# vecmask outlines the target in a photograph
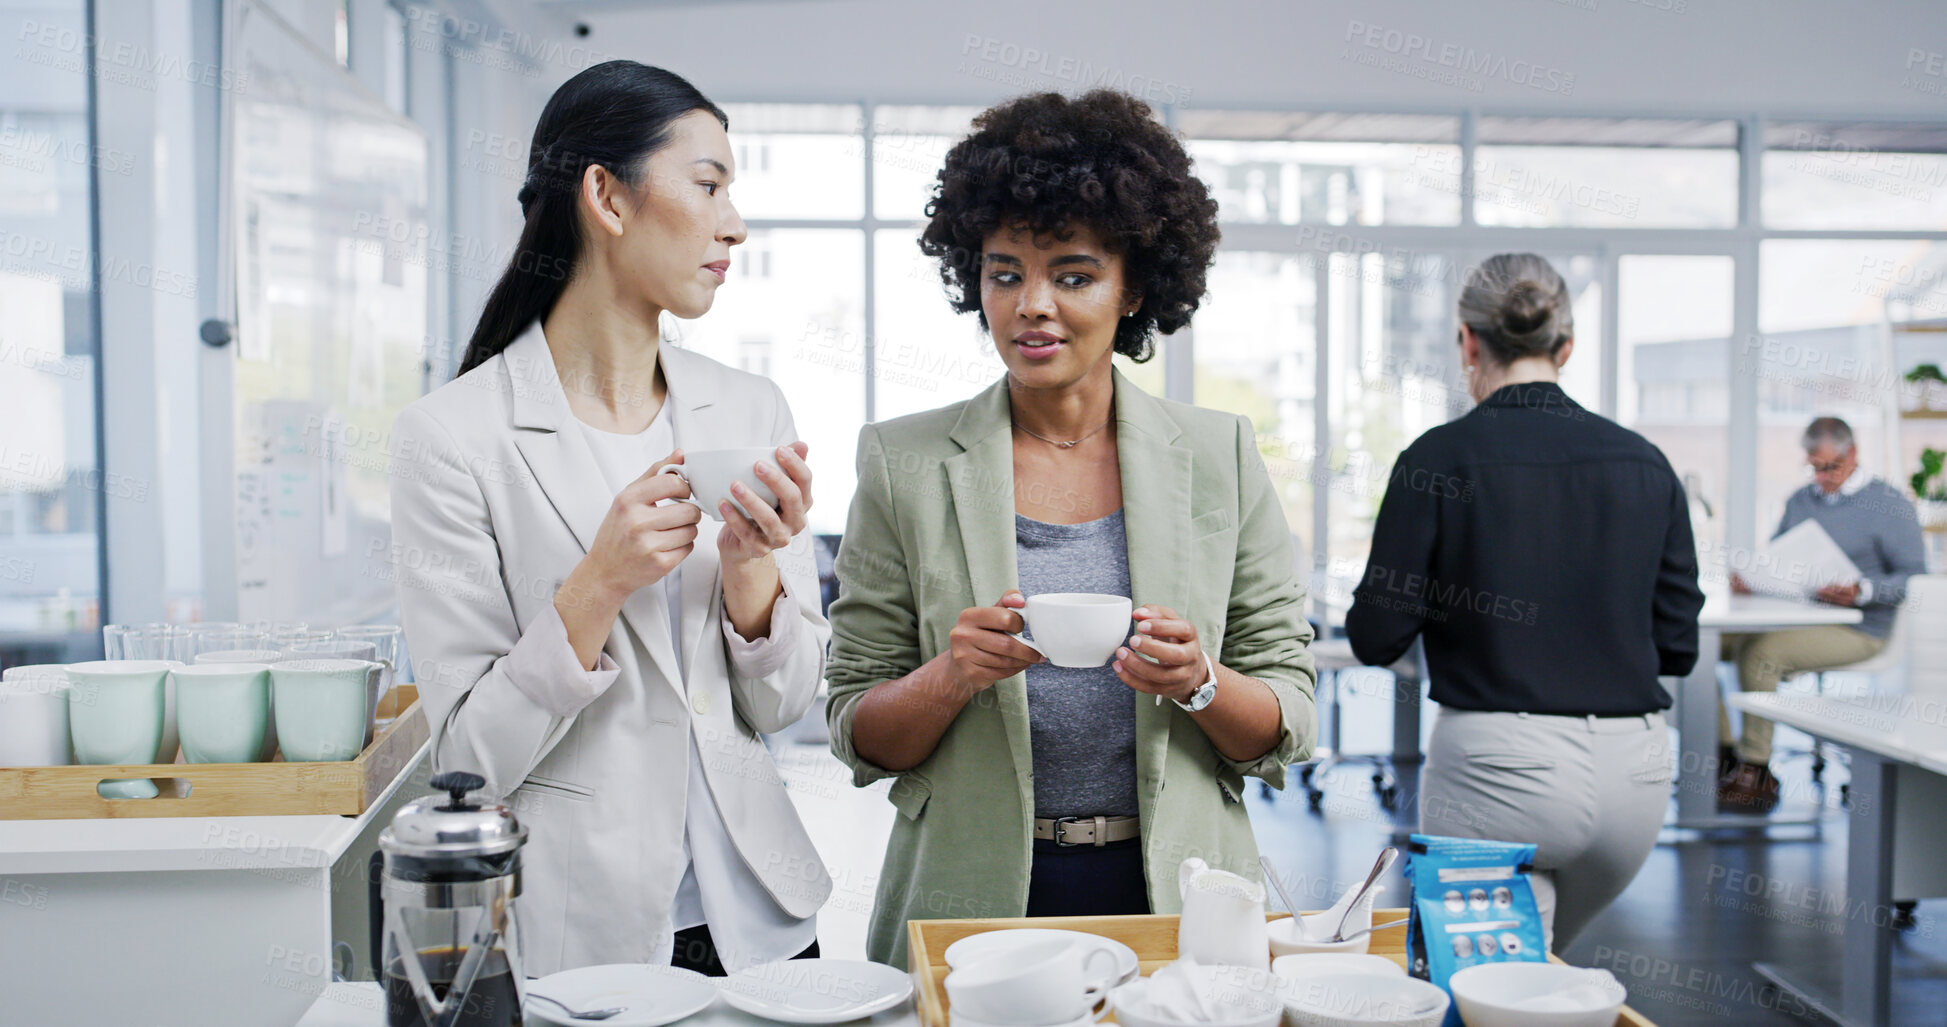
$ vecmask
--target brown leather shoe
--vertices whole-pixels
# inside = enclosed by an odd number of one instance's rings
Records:
[[[1718,791],[1718,810],[1723,813],[1768,814],[1776,808],[1779,798],[1779,783],[1766,764],[1741,763],[1731,777],[1721,782]]]

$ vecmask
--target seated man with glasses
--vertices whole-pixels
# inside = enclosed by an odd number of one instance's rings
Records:
[[[1851,428],[1837,417],[1819,417],[1807,429],[1802,440],[1815,481],[1790,497],[1773,538],[1808,520],[1816,520],[1862,574],[1857,583],[1828,585],[1816,593],[1820,602],[1861,608],[1863,619],[1857,626],[1821,626],[1779,631],[1727,641],[1725,658],[1737,660],[1740,687],[1746,691],[1775,691],[1781,680],[1801,673],[1841,668],[1873,658],[1884,648],[1910,576],[1926,572],[1924,544],[1913,505],[1899,490],[1861,470]],[[1734,749],[1728,716],[1720,704],[1720,779],[1718,805],[1723,812],[1767,813],[1778,804],[1778,783],[1768,767],[1773,723],[1747,713]],[[1750,591],[1745,582],[1733,574],[1732,589],[1742,595]]]

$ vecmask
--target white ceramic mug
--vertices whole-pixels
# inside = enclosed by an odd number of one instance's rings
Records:
[[[1131,633],[1133,604],[1129,597],[1090,593],[1044,593],[1026,597],[1026,606],[1019,611],[1034,640],[1015,633],[1012,637],[1047,657],[1053,665],[1061,667],[1098,667],[1106,664]]]
[[[277,711],[278,741],[287,762],[350,761],[359,755],[369,720],[368,682],[379,666],[373,661],[347,659],[289,660],[271,665],[274,702]]]
[[[1191,856],[1179,865],[1179,885],[1182,902],[1179,924],[1178,955],[1201,964],[1226,964],[1268,971],[1270,951],[1266,927],[1263,885],[1233,873],[1210,867],[1203,859]]]
[[[65,765],[73,762],[68,704],[70,684],[63,664],[17,666],[6,669],[0,680],[0,766],[38,766]]]
[[[71,732],[77,764],[153,764],[162,760],[167,672],[178,664],[166,660],[104,660],[68,665]],[[106,798],[155,798],[160,792],[149,779],[119,779],[100,782],[96,792]]]
[[[237,650],[218,650],[199,653],[192,662],[197,665],[224,663],[249,663],[272,664],[278,662],[283,657],[278,649],[241,649]],[[276,736],[275,732],[276,712],[273,698],[261,746],[253,762],[270,762],[276,751]]]
[[[183,755],[189,763],[247,763],[266,758],[261,752],[270,716],[270,669],[268,664],[214,662],[174,668],[171,673],[177,687],[179,733]]]
[[[1065,1025],[1082,1018],[1103,1001],[1118,975],[1116,955],[1109,949],[1060,940],[1050,940],[993,953],[950,973],[945,982],[951,1008],[960,1019],[1010,1027],[1041,1027]]]
[[[761,462],[779,470],[774,449],[758,447],[691,451],[685,451],[683,464],[666,464],[659,473],[676,474],[690,486],[692,501],[710,518],[720,520],[719,508],[726,500],[741,513],[748,515],[748,511],[731,494],[731,485],[740,480],[765,503],[775,509],[778,503],[777,495],[754,473],[754,467]]]

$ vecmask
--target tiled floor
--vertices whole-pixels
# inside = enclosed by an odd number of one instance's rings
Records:
[[[1842,923],[1850,908],[1843,901],[1846,814],[1829,809],[1820,840],[1804,829],[1776,829],[1771,840],[1731,835],[1659,845],[1628,891],[1563,956],[1574,964],[1607,966],[1630,991],[1632,1005],[1663,1027],[1730,1024],[1771,1025],[1817,1022],[1813,1013],[1769,986],[1751,967],[1757,961],[1777,962],[1836,982]],[[1272,859],[1297,903],[1326,906],[1341,890],[1363,879],[1375,855],[1399,828],[1411,828],[1412,775],[1402,780],[1403,819],[1381,811],[1365,773],[1349,768],[1327,778],[1323,809],[1311,813],[1297,788],[1268,798],[1253,788],[1250,808],[1261,850]],[[885,840],[894,814],[884,797],[885,783],[860,791],[822,745],[786,745],[777,752],[805,820],[834,874],[835,893],[820,917],[820,945],[828,955],[859,958]],[[1896,935],[1895,1024],[1947,1024],[1947,902],[1921,904],[1918,928]],[[1389,701],[1381,688],[1351,687],[1344,710],[1348,751],[1378,751],[1389,746]],[[1788,790],[1802,814],[1813,800],[1806,760],[1782,767]],[[1385,877],[1382,905],[1403,902],[1404,883],[1397,869]],[[1780,747],[1803,743],[1781,728]],[[1827,775],[1843,781],[1842,768]]]

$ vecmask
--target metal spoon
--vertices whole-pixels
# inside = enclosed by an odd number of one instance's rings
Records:
[[[1336,943],[1346,940],[1343,933],[1346,921],[1382,873],[1389,867],[1398,854],[1397,847],[1387,846],[1379,856],[1364,882],[1353,896],[1339,924],[1327,943]]]
[[[615,1007],[595,1010],[579,1011],[556,999],[530,991],[525,995],[529,999],[538,999],[551,1004],[565,1011],[570,1018],[581,1020],[605,1020],[626,1011],[626,1007]]]
[[[1379,930],[1392,928],[1408,924],[1410,921],[1410,917],[1381,924],[1377,924],[1363,929],[1351,932],[1338,941],[1350,941]]]
[[[1266,879],[1270,884],[1281,902],[1285,905],[1286,909],[1295,917],[1300,915],[1277,875],[1274,867],[1267,857],[1260,855],[1260,864]]]

